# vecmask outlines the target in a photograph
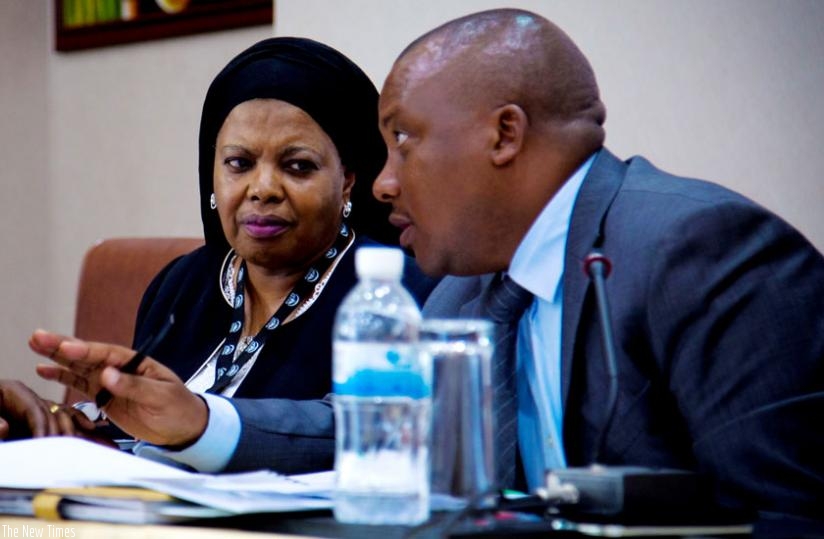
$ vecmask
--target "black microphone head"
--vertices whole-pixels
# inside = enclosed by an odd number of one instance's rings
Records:
[[[593,270],[598,269],[602,270],[604,279],[611,274],[612,264],[609,258],[599,251],[592,251],[585,257],[583,265],[584,272],[591,277],[594,277]]]

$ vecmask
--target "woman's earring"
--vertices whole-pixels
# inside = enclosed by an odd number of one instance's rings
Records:
[[[212,193],[210,197],[210,206],[212,210],[216,209],[217,207],[216,197],[214,193]]]
[[[344,218],[348,218],[350,216],[352,209],[352,203],[351,201],[347,201],[344,206],[343,211],[342,209],[342,214]]]

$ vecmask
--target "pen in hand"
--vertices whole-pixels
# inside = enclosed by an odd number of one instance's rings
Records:
[[[134,355],[123,365],[119,369],[120,372],[128,374],[134,374],[137,370],[139,366],[148,354],[152,353],[159,343],[163,340],[174,323],[174,314],[171,314],[167,323],[156,337],[150,335],[138,349]],[[95,397],[95,403],[98,409],[102,410],[111,400],[113,396],[110,391],[102,387]]]

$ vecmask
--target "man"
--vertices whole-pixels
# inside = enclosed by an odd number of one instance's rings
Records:
[[[512,281],[533,295],[518,323],[514,363],[498,375],[499,479],[511,485],[521,473],[530,489],[542,483],[545,469],[589,464],[636,465],[695,470],[711,478],[720,505],[815,516],[824,493],[824,431],[820,425],[824,404],[824,259],[798,232],[764,209],[719,185],[669,176],[638,156],[623,163],[603,147],[605,111],[590,64],[567,35],[546,19],[525,11],[506,9],[473,14],[444,24],[413,42],[396,61],[381,92],[380,123],[390,155],[373,189],[376,197],[393,205],[391,221],[402,229],[401,244],[413,250],[424,272],[447,275],[424,307],[427,316],[485,316],[495,288]],[[608,403],[609,381],[592,287],[583,263],[594,250],[604,253],[614,267],[605,287],[611,303],[619,393],[614,408]],[[510,428],[512,443],[499,435]]]

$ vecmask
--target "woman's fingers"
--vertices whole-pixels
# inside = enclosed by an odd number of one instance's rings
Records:
[[[44,414],[46,418],[46,431],[41,435],[46,436],[53,436],[61,433],[61,425],[59,415],[59,406],[50,401],[42,401],[41,407],[39,412]]]
[[[76,431],[76,425],[73,420],[74,410],[40,397],[20,381],[0,380],[0,413],[3,417],[0,427],[0,440],[12,436],[24,436],[39,437],[64,434],[69,435],[74,435]]]
[[[72,408],[61,405],[53,404],[50,408],[51,416],[55,419],[57,430],[52,434],[74,436],[76,432],[75,424],[73,420]]]
[[[77,435],[93,433],[97,426],[87,415],[80,410],[76,409],[73,407],[67,407],[66,410],[70,415],[73,421],[73,425],[76,430],[75,434]]]
[[[42,399],[23,383],[15,380],[0,380],[0,414],[4,419],[4,425],[0,427],[2,437],[7,437],[15,434],[14,429],[25,428],[31,436],[42,436],[56,429],[56,422],[49,415],[48,410],[49,404]]]
[[[53,404],[49,409],[52,415],[56,418],[59,430],[56,434],[87,437],[93,434],[96,427],[95,423],[91,420],[81,411],[70,405],[60,404]]]

